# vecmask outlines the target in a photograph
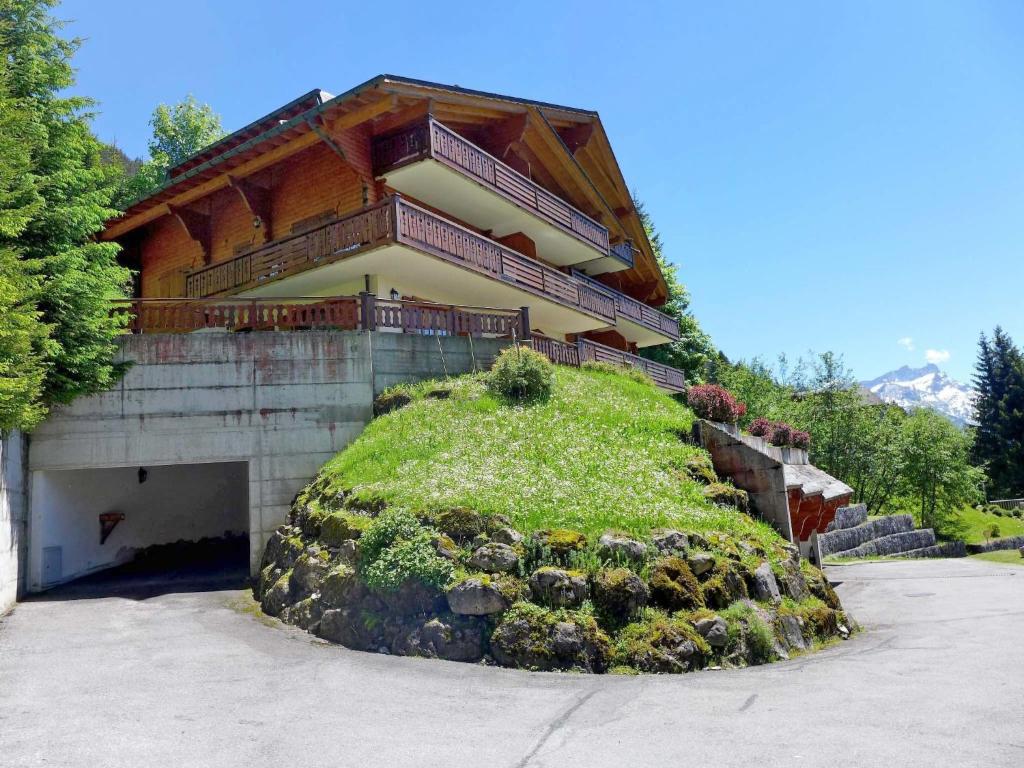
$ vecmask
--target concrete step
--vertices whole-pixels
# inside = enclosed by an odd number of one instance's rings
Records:
[[[866,522],[868,513],[866,505],[862,504],[857,504],[838,508],[834,520],[826,527],[826,532],[830,532],[836,530],[853,528]]]
[[[889,555],[897,555],[914,550],[932,547],[937,545],[933,529],[920,529],[899,532],[879,537],[866,542],[855,548],[837,553],[840,557],[867,557]]]
[[[886,536],[915,530],[912,515],[891,515],[867,521],[850,528],[842,528],[820,535],[818,539],[824,556],[831,555],[844,555],[848,551],[863,545],[868,542]]]
[[[936,545],[906,551],[895,555],[896,557],[907,558],[926,558],[949,557],[965,557],[967,553],[966,547],[962,541],[951,541],[934,544]]]

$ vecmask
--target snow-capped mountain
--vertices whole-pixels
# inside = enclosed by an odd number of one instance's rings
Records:
[[[884,401],[896,404],[908,410],[919,407],[928,407],[944,415],[959,426],[974,421],[973,408],[975,393],[970,387],[954,380],[932,363],[921,368],[902,367],[869,381],[861,382],[861,386]]]

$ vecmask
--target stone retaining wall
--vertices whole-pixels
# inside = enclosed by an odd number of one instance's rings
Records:
[[[973,554],[979,553],[1011,549],[1018,549],[1024,546],[1024,536],[1013,536],[1015,537],[995,538],[983,543],[973,544],[966,544],[966,551]]]
[[[874,539],[899,533],[912,531],[914,527],[912,515],[893,515],[873,519],[855,527],[836,530],[820,535],[819,539],[823,556],[837,554],[841,555],[857,548]]]
[[[936,542],[934,532],[930,529],[919,529],[899,532],[876,538],[852,549],[841,551],[835,554],[844,557],[869,557],[874,556],[897,555],[914,550],[922,549],[935,546]]]

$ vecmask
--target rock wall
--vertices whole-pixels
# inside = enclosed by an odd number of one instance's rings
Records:
[[[996,538],[983,543],[973,544],[966,545],[966,550],[971,553],[978,553],[1012,549],[1018,549],[1024,546],[1024,536],[1012,536],[1014,537]]]
[[[20,432],[13,432],[0,437],[0,615],[9,609],[24,589],[24,567],[27,543],[26,528],[25,465],[26,440]]]
[[[818,539],[823,556],[840,553],[855,549],[875,539],[900,533],[912,532],[914,528],[914,523],[911,515],[892,515],[874,519],[851,528],[835,530],[819,535]],[[932,541],[920,546],[927,546],[935,543]]]

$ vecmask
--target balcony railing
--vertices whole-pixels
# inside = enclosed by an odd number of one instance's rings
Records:
[[[626,260],[621,248],[612,249],[609,244],[609,233],[605,227],[526,177],[432,118],[427,118],[392,134],[375,139],[373,146],[374,173],[381,175],[411,163],[430,158],[436,160],[473,179],[505,198],[594,247],[602,255],[611,255],[633,264],[631,249]]]
[[[133,333],[170,333],[212,329],[243,331],[309,329],[359,330],[397,329],[405,333],[522,339],[529,320],[526,311],[393,300],[382,300],[364,292],[358,296],[319,298],[197,299],[133,299],[113,302],[112,313],[127,315],[125,328]]]
[[[531,341],[533,348],[545,355],[553,362],[560,364],[579,366],[587,361],[604,362],[620,366],[631,366],[643,370],[659,387],[674,392],[683,392],[686,387],[684,374],[677,369],[585,339],[580,339],[572,344],[533,334]]]
[[[574,277],[598,291],[602,291],[614,301],[617,317],[624,317],[649,329],[677,340],[680,336],[678,320],[671,316],[591,278],[578,271],[573,271]]]
[[[402,199],[397,194],[374,206],[273,243],[251,252],[194,271],[186,276],[186,294],[192,298],[250,289],[387,244],[403,244],[478,273],[485,274],[547,299],[579,310],[614,325],[616,315],[613,297],[593,285],[556,270]]]

